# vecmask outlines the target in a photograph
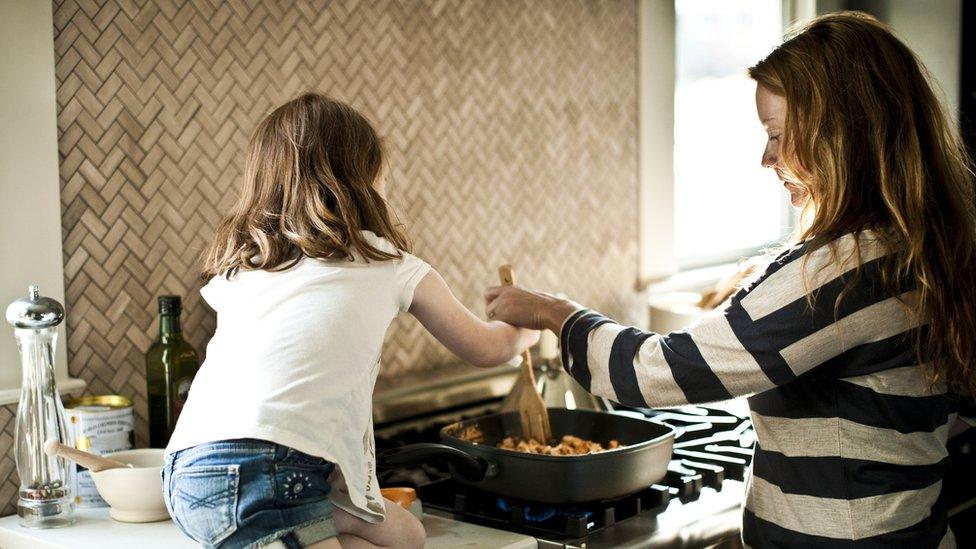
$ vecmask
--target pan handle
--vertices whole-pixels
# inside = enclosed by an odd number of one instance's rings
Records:
[[[382,465],[388,466],[421,464],[433,459],[443,459],[452,465],[457,473],[470,482],[477,482],[484,479],[489,469],[489,463],[484,459],[470,455],[458,449],[443,444],[431,443],[418,443],[388,450],[379,454],[378,458]]]

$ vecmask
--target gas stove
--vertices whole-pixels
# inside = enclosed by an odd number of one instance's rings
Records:
[[[737,548],[745,475],[751,461],[754,433],[744,404],[732,402],[716,407],[686,407],[664,410],[618,408],[609,411],[647,418],[674,427],[676,435],[673,453],[665,479],[636,493],[614,500],[563,506],[503,499],[453,481],[444,463],[431,463],[418,467],[380,468],[378,477],[382,486],[407,486],[415,488],[427,514],[533,538],[539,548],[653,547],[700,547],[718,544]],[[456,421],[496,412],[516,373],[510,367],[484,371],[460,372],[407,389],[378,387],[374,406],[377,452],[417,442],[438,442],[440,428]]]

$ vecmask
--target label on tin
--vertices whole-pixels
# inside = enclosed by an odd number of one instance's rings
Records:
[[[65,413],[69,429],[73,434],[76,448],[99,455],[131,449],[133,445],[133,429],[134,419],[132,407],[117,407],[93,405],[82,405],[66,409]],[[81,507],[106,507],[106,502],[100,497],[88,470],[76,464],[77,469],[75,489],[75,503]]]
[[[79,466],[76,477],[75,504],[80,507],[104,507],[108,506],[99,494],[89,471]]]

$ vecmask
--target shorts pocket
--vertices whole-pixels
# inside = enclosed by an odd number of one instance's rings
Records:
[[[235,464],[219,466],[201,466],[177,468],[173,472],[170,498],[174,517],[187,535],[199,543],[207,545],[216,545],[232,534],[237,528],[237,510],[239,475],[239,466]]]
[[[287,506],[312,503],[327,498],[331,490],[328,479],[335,465],[327,461],[292,450],[285,458],[274,465],[275,477],[275,498],[279,505]]]

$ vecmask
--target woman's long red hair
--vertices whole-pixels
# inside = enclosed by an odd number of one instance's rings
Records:
[[[798,240],[808,240],[813,248],[821,247],[846,234],[872,230],[892,252],[887,258],[885,283],[893,292],[898,280],[914,280],[919,298],[909,306],[929,323],[916,341],[921,362],[928,365],[931,381],[961,394],[976,395],[976,235],[974,181],[969,158],[953,123],[935,93],[919,60],[886,26],[870,16],[859,12],[841,12],[822,16],[803,26],[749,71],[751,78],[788,101],[782,160],[809,190],[812,199],[803,214]]]

